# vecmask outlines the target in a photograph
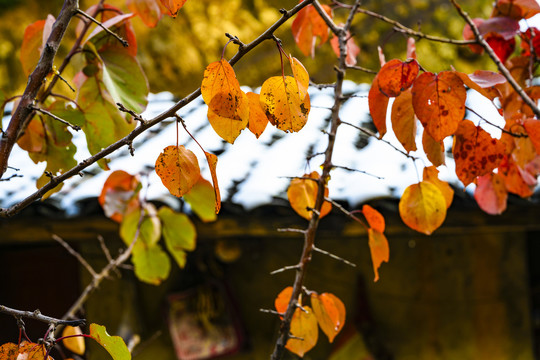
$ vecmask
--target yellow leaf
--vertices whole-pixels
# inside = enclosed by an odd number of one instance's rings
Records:
[[[319,295],[313,292],[310,297],[312,308],[319,325],[328,338],[330,343],[332,343],[335,337],[342,329],[345,323],[346,310],[344,305],[341,300],[331,293],[324,293]]]
[[[184,195],[184,199],[189,203],[192,211],[199,217],[202,222],[211,222],[217,220],[216,210],[215,193],[213,185],[201,176],[198,181],[189,192]]]
[[[232,67],[224,58],[208,65],[204,73],[204,77],[201,86],[201,93],[204,101],[212,112],[221,117],[238,119],[237,110],[242,100],[242,92],[238,81]]]
[[[439,172],[435,166],[431,166],[429,167],[425,167],[423,171],[423,180],[430,182],[437,186],[443,195],[445,199],[447,209],[449,208],[453,200],[454,192],[452,188],[447,182],[443,181],[438,178],[438,174]]]
[[[85,344],[83,336],[72,336],[75,335],[82,335],[81,327],[77,327],[67,326],[63,328],[62,337],[71,336],[74,337],[69,337],[62,340],[65,347],[72,352],[78,355],[83,355],[85,352]]]
[[[287,191],[287,195],[292,208],[301,216],[310,221],[313,213],[312,209],[314,208],[318,190],[318,185],[317,180],[321,176],[315,171],[310,174],[306,174],[301,178],[296,178],[292,180]],[[331,211],[332,205],[325,201],[322,206],[320,213],[320,218],[327,215]],[[325,187],[325,197],[328,196],[328,188]],[[315,180],[306,179],[308,178],[314,179]]]
[[[407,187],[399,203],[399,213],[404,223],[411,228],[422,233],[429,235],[440,226],[444,222],[446,215],[446,201],[442,193],[439,188],[430,182],[423,181],[417,184],[414,184]]]
[[[309,85],[309,75],[307,71],[301,62],[296,58],[291,55],[289,57],[291,68],[293,72],[293,75],[297,83],[299,98],[303,100],[307,94],[307,92]]]
[[[245,93],[241,91],[239,95],[242,100],[238,102],[236,110],[236,118],[223,116],[212,111],[210,105],[209,107],[207,116],[212,127],[217,134],[226,141],[232,144],[239,135],[241,131],[247,127],[249,119],[249,100]]]
[[[158,175],[161,179],[164,185],[170,192],[173,196],[181,197],[191,189],[198,180],[200,175],[200,170],[197,159],[193,152],[181,145],[179,146],[169,146],[165,148],[156,161],[155,170]]]
[[[368,229],[369,244],[372,260],[373,268],[375,276],[374,278],[374,282],[378,281],[379,277],[378,270],[382,262],[389,262],[389,249],[388,242],[384,234],[372,228]]]
[[[287,132],[289,131],[296,132],[302,129],[308,119],[310,108],[309,94],[306,94],[304,99],[300,99],[298,86],[296,81],[293,77],[287,76],[276,76],[268,79],[262,84],[260,99],[262,107],[270,121],[279,129]]]
[[[287,341],[286,348],[290,351],[301,357],[303,357],[305,353],[311,349],[316,345],[318,338],[318,331],[317,320],[312,310],[309,306],[303,306],[303,309],[297,308],[294,313],[291,322],[290,332],[295,338],[291,338]]]

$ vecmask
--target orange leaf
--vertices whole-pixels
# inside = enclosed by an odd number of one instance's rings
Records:
[[[474,197],[481,209],[487,213],[493,215],[501,214],[506,209],[508,193],[503,178],[499,175],[495,173],[491,173],[478,177],[477,186],[474,193]]]
[[[127,0],[126,3],[130,11],[138,15],[146,26],[151,28],[155,27],[162,17],[162,6],[158,1],[154,0]]]
[[[179,10],[180,10],[187,0],[160,0],[162,4],[168,11],[168,15],[173,16],[171,17],[176,17]]]
[[[413,151],[417,151],[416,142],[416,121],[412,104],[412,92],[408,89],[400,94],[393,103],[392,107],[391,116],[392,128],[396,136],[407,152]]]
[[[433,165],[437,167],[445,164],[445,160],[444,145],[442,141],[438,142],[436,141],[424,130],[422,138],[422,143],[424,151],[428,159]]]
[[[500,97],[500,93],[495,86],[506,82],[506,78],[500,74],[494,72],[483,70],[477,70],[472,74],[468,75],[464,73],[459,72],[455,72],[456,75],[460,77],[464,84],[470,88],[475,90],[487,98],[493,101],[495,98]]]
[[[299,11],[291,26],[291,30],[296,43],[305,56],[314,56],[314,52],[316,37],[320,37],[320,45],[327,41],[329,28],[312,5],[309,5]],[[322,5],[323,8],[328,15],[332,18],[332,9],[327,5]]]
[[[318,190],[318,185],[317,180],[321,176],[315,171],[310,174],[306,174],[301,178],[296,178],[292,180],[287,191],[287,195],[292,208],[296,212],[305,219],[310,220],[313,213],[312,209],[314,208]],[[325,201],[322,206],[320,213],[320,218],[324,217],[330,212],[332,207],[331,204]],[[325,185],[325,197],[328,197],[328,189]],[[315,180],[305,179],[310,178]]]
[[[31,74],[39,60],[44,45],[49,37],[55,18],[51,15],[49,15],[46,20],[39,20],[27,26],[24,33],[23,40],[20,51],[20,59],[25,76],[27,77]]]
[[[401,198],[399,204],[399,213],[404,223],[411,228],[419,232],[429,235],[439,227],[441,226],[445,219],[446,215],[446,201],[442,193],[439,188],[430,182],[423,181],[419,183],[411,185],[405,189],[404,193]]]
[[[534,0],[498,0],[495,4],[491,17],[503,16],[504,17],[510,17],[519,20],[523,19],[527,19],[535,15],[540,12],[540,5]]]
[[[208,65],[204,72],[204,77],[201,86],[201,93],[204,101],[212,112],[221,117],[241,120],[240,119],[238,112],[243,95],[234,71],[232,67],[224,58]]]
[[[137,195],[140,188],[140,182],[138,177],[121,170],[118,170],[111,173],[105,182],[98,200],[104,211],[106,216],[117,222],[122,222],[123,216],[129,203],[134,207],[137,207],[138,201]]]
[[[268,119],[261,106],[260,101],[260,95],[249,91],[246,95],[247,95],[249,103],[249,114],[248,129],[258,138],[264,131],[268,123]]]
[[[62,332],[62,337],[68,337],[62,340],[65,347],[72,352],[78,355],[83,355],[85,352],[85,346],[84,337],[80,336],[73,336],[76,335],[81,335],[83,334],[79,326],[75,327],[70,326],[66,326]]]
[[[324,293],[319,295],[313,292],[310,297],[313,311],[319,325],[328,338],[330,343],[332,343],[335,337],[342,329],[345,323],[346,311],[345,307],[342,301],[334,295],[330,293]]]
[[[46,137],[45,130],[42,119],[39,117],[34,117],[29,123],[23,135],[18,139],[17,144],[24,150],[30,152],[41,153],[45,153],[47,144],[45,137]]]
[[[288,286],[279,293],[275,300],[274,304],[277,312],[281,314],[285,313],[288,307],[288,305],[290,301],[293,290],[293,286]]]
[[[521,197],[525,198],[529,197],[533,195],[536,184],[536,178],[526,171],[521,168],[511,159],[502,162],[499,168],[500,174],[504,179],[506,188],[508,192],[513,193]]]
[[[192,152],[181,145],[177,147],[172,145],[165,148],[162,153],[158,156],[155,166],[155,170],[164,185],[172,195],[180,197],[191,189],[198,180],[200,175],[200,170],[196,156]]]
[[[504,156],[505,148],[504,144],[498,140],[493,138],[484,130],[480,127],[475,126],[473,122],[469,120],[463,120],[459,126],[454,138],[453,153],[456,165],[456,174],[465,186],[473,182],[475,178],[489,173],[498,166]]]
[[[368,229],[369,244],[374,272],[375,276],[374,278],[374,282],[378,281],[379,277],[378,270],[382,262],[389,262],[389,249],[388,242],[384,234],[372,228]]]
[[[346,33],[347,42],[346,40],[346,55],[345,62],[347,66],[355,66],[357,63],[357,57],[360,52],[360,49],[356,43],[353,37],[348,30]],[[339,42],[338,37],[334,35],[330,41],[331,46],[334,52],[339,59],[340,53]]]
[[[310,109],[310,101],[307,92],[304,99],[300,99],[299,92],[296,80],[292,77],[288,76],[276,76],[268,79],[262,84],[260,99],[262,107],[270,121],[279,129],[287,132],[289,131],[296,132],[302,129],[307,122]]]
[[[215,213],[218,214],[221,208],[221,201],[220,192],[218,184],[217,173],[216,174],[217,162],[218,160],[216,155],[204,151],[209,167],[213,184],[214,191],[215,197]]]
[[[527,133],[534,146],[536,153],[540,155],[540,121],[535,119],[527,119],[523,121],[523,126],[524,126]]]
[[[362,212],[368,223],[370,227],[382,233],[385,229],[385,222],[384,218],[380,212],[379,212],[369,205],[365,204],[362,208]]]
[[[466,90],[461,79],[452,72],[444,71],[436,75],[429,72],[422,73],[414,82],[412,92],[413,106],[416,115],[427,131],[436,141],[441,141],[446,137],[453,134],[456,130],[465,113]]]
[[[417,77],[419,70],[419,66],[416,60],[410,60],[403,62],[397,59],[393,59],[386,63],[380,70],[377,76],[380,91],[390,97],[398,96],[401,92],[409,88]]]
[[[299,98],[304,99],[307,94],[307,92],[309,85],[309,75],[307,71],[301,62],[296,58],[291,55],[289,57],[291,68],[293,73],[293,77],[294,77],[297,83]]]
[[[18,355],[19,346],[17,344],[11,343],[5,343],[0,346],[0,360],[16,360]]]
[[[368,94],[368,101],[369,109],[373,122],[379,133],[379,140],[385,135],[387,131],[386,122],[386,117],[389,99],[385,94],[380,91],[378,83],[378,74],[374,79],[372,85]]]
[[[303,306],[302,310],[298,307],[295,311],[292,318],[290,326],[290,332],[295,338],[291,338],[287,341],[286,348],[290,351],[301,357],[316,345],[318,338],[318,331],[317,320],[312,310],[309,306]]]
[[[40,344],[23,341],[20,345],[18,350],[19,354],[16,359],[19,360],[44,360],[45,358],[46,350],[44,345]],[[48,356],[46,360],[53,360],[52,356]]]
[[[239,135],[241,131],[248,126],[249,116],[249,109],[250,111],[248,96],[241,90],[239,94],[241,100],[237,103],[236,114],[237,118],[232,118],[221,116],[213,112],[209,106],[207,115],[210,123],[215,132],[226,141],[232,144]]]
[[[425,167],[423,171],[423,180],[431,183],[438,187],[445,199],[447,209],[449,208],[453,200],[454,195],[454,191],[450,185],[446,182],[439,179],[438,174],[439,172],[435,166],[431,166],[429,167]]]

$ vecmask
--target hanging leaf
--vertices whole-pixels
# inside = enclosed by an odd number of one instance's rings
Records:
[[[465,24],[462,34],[464,40],[476,40],[476,37],[469,24]],[[478,44],[468,44],[469,49],[473,52],[477,54],[481,54],[485,51],[484,50],[482,46]],[[472,20],[475,26],[478,27],[482,24],[485,20],[481,18],[473,18]]]
[[[121,337],[117,336],[112,336],[108,334],[104,326],[93,323],[90,326],[90,336],[100,344],[111,356],[115,360],[131,360],[131,355],[124,341]]]
[[[312,310],[309,306],[303,306],[302,310],[298,307],[295,311],[292,318],[290,326],[290,333],[296,338],[289,338],[285,347],[290,351],[299,356],[302,357],[317,344],[318,336],[318,331],[317,320]]]
[[[450,185],[446,181],[441,181],[438,177],[439,172],[435,166],[431,166],[429,167],[425,167],[423,171],[423,181],[428,181],[435,185],[440,190],[443,195],[445,199],[447,210],[452,203],[454,195],[454,191]]]
[[[478,177],[477,186],[474,193],[474,197],[481,209],[487,213],[493,215],[498,215],[506,210],[508,193],[505,186],[504,179],[496,173],[491,173]]]
[[[407,40],[407,59],[417,59],[416,49],[415,40],[413,37],[409,37]]]
[[[155,170],[164,185],[173,196],[181,197],[191,189],[199,179],[200,174],[200,170],[197,159],[194,153],[187,149],[183,145],[177,146],[170,146],[165,148],[156,161]]]
[[[424,129],[422,139],[422,143],[424,151],[429,161],[436,167],[440,166],[445,164],[445,160],[444,145],[442,141],[439,142],[435,141]]]
[[[85,344],[84,337],[78,336],[83,334],[79,326],[75,327],[69,326],[65,326],[62,332],[62,337],[68,337],[62,340],[63,345],[70,351],[78,355],[83,355],[85,352]]]
[[[47,352],[46,348],[45,348],[44,344],[40,344],[24,341],[19,345],[18,354],[14,360],[45,360],[45,356]],[[53,360],[52,356],[48,356],[46,360]]]
[[[106,216],[117,222],[122,222],[124,212],[125,212],[129,203],[134,201],[133,205],[134,207],[138,206],[138,195],[141,185],[138,177],[121,170],[118,170],[111,173],[105,182],[98,200],[104,211]]]
[[[507,191],[523,198],[529,197],[533,195],[537,182],[536,178],[526,171],[521,168],[510,158],[502,161],[499,169],[499,174],[503,177]]]
[[[374,282],[377,282],[379,278],[378,270],[382,262],[389,262],[389,247],[387,239],[383,233],[373,228],[369,228],[368,231],[369,244],[373,267],[375,277],[374,278]]]
[[[396,97],[402,92],[410,88],[413,82],[417,78],[419,71],[419,66],[416,60],[408,60],[404,62],[397,59],[393,59],[386,63],[380,70],[377,76],[379,88],[381,92],[389,97]]]
[[[143,282],[154,285],[158,285],[168,278],[170,272],[171,266],[170,258],[167,255],[162,249],[160,245],[156,244],[149,246],[141,241],[137,241],[133,249],[132,256],[132,262],[134,266],[134,272],[138,279]]]
[[[412,104],[412,92],[408,89],[402,92],[395,100],[392,105],[391,118],[392,128],[397,138],[403,146],[406,151],[408,152],[417,150],[416,143],[416,133],[417,129],[416,124],[416,120]]]
[[[162,4],[168,11],[168,15],[172,16],[173,18],[177,16],[178,12],[183,6],[186,2],[188,0],[160,0]]]
[[[505,63],[509,56],[514,52],[516,43],[514,38],[506,39],[502,36],[498,34],[494,33],[489,33],[485,38],[486,41],[493,50],[501,62]]]
[[[344,304],[338,297],[330,293],[323,293],[319,295],[315,293],[311,293],[310,299],[314,314],[321,329],[326,335],[330,343],[332,343],[335,337],[342,329],[345,323],[346,311]]]
[[[220,193],[217,176],[217,163],[218,159],[217,156],[208,152],[204,151],[205,157],[206,157],[213,184],[214,191],[215,197],[215,214],[219,214],[221,207],[221,200]]]
[[[411,185],[405,189],[399,203],[399,213],[404,223],[410,228],[422,233],[429,235],[439,227],[444,222],[446,215],[446,201],[439,188],[430,182],[423,181],[419,183]]]
[[[138,15],[146,26],[151,28],[155,27],[162,17],[162,13],[160,3],[155,0],[127,0],[126,3],[130,11]]]
[[[540,155],[540,121],[535,119],[527,119],[523,121],[523,125],[536,151],[536,153]]]
[[[279,293],[275,300],[274,304],[277,312],[283,315],[286,311],[292,295],[293,290],[293,286],[288,286]]]
[[[40,153],[41,152],[45,153],[47,145],[46,138],[45,129],[43,123],[42,118],[38,116],[34,116],[27,126],[23,135],[17,140],[17,144],[24,150],[30,152]]]
[[[162,226],[162,231],[166,247],[178,264],[180,268],[184,268],[186,261],[186,251],[193,251],[196,246],[196,230],[194,225],[186,214],[174,212],[170,207],[161,207],[158,213]]]
[[[320,37],[320,44],[327,42],[329,29],[325,22],[312,5],[309,5],[299,11],[291,26],[291,30],[295,41],[304,55],[314,57],[316,38]],[[331,7],[327,5],[321,5],[321,6],[331,19],[333,16]]]
[[[140,221],[141,213],[141,206],[137,206],[137,203],[129,203],[130,207],[125,212],[120,228],[120,235],[126,245],[130,245],[134,240],[140,223],[140,227],[137,239],[137,242],[141,242],[149,246],[156,245],[161,236],[161,224],[159,220],[155,206],[150,203],[143,203],[143,218],[141,223]]]
[[[252,92],[246,93],[249,103],[249,114],[248,129],[258,138],[264,131],[268,123],[268,119],[261,106],[260,101],[260,95]]]
[[[365,204],[362,208],[362,212],[367,221],[369,226],[374,229],[382,233],[385,229],[385,221],[383,216],[379,212],[369,205]]]
[[[224,117],[212,112],[209,106],[207,117],[212,127],[217,134],[226,141],[232,144],[239,135],[241,131],[245,129],[248,125],[249,117],[249,101],[247,95],[242,91],[240,91],[241,100],[238,104],[236,115],[239,118],[232,118]]]
[[[360,53],[360,49],[348,29],[345,36],[347,40],[345,45],[346,55],[345,62],[347,66],[355,66],[357,63],[357,57]],[[339,59],[340,55],[339,40],[337,36],[333,35],[330,41],[330,44],[334,52]]]
[[[296,80],[292,77],[288,76],[277,76],[267,79],[262,85],[260,97],[261,105],[269,120],[279,129],[287,132],[291,131],[296,132],[302,129],[307,122],[310,109],[310,101],[307,92],[304,99],[300,99],[299,92]]]
[[[427,132],[432,136],[435,141],[441,141],[446,137],[455,133],[459,124],[465,115],[465,109],[466,91],[462,81],[454,72],[445,71],[437,74],[426,72],[420,75],[414,82],[412,90],[412,100],[415,113]]]
[[[224,58],[208,65],[204,72],[204,76],[201,87],[201,91],[204,102],[208,105],[210,111],[217,116],[232,119],[247,121],[246,114],[240,111],[240,106],[243,101],[244,103],[243,94],[233,68]],[[246,107],[249,105],[245,104],[242,106]]]
[[[20,59],[23,69],[24,74],[27,78],[32,73],[39,60],[44,46],[49,36],[55,19],[52,15],[48,15],[47,19],[37,21],[27,26],[25,30],[20,50]]]
[[[480,126],[475,126],[473,122],[469,120],[463,120],[459,126],[454,138],[453,153],[456,164],[456,174],[465,186],[473,182],[475,178],[489,173],[496,169],[504,156],[505,146],[501,142],[493,138],[484,130]]]
[[[380,91],[378,81],[378,74],[374,79],[372,85],[368,94],[368,102],[370,114],[372,118],[373,122],[379,133],[379,140],[385,135],[387,131],[386,122],[386,117],[389,99],[385,94]]]
[[[201,176],[198,181],[189,192],[185,194],[183,198],[188,202],[192,211],[204,222],[211,222],[217,220],[216,209],[216,205],[214,188],[211,183]]]
[[[467,74],[459,72],[454,72],[463,81],[465,85],[481,94],[492,101],[496,98],[501,96],[499,90],[494,86],[506,83],[506,78],[502,75],[494,72],[483,70],[478,70],[471,74],[467,75]]]
[[[19,353],[19,347],[17,344],[11,343],[5,343],[0,346],[0,360],[17,360],[17,357]]]
[[[293,75],[297,83],[298,91],[300,99],[304,99],[307,94],[308,89],[309,85],[309,75],[307,71],[301,62],[296,58],[289,54],[289,59]]]
[[[306,174],[301,178],[296,178],[292,180],[287,191],[287,195],[290,203],[294,211],[305,219],[310,220],[312,216],[318,191],[318,185],[317,180],[321,176],[315,171],[310,174]],[[330,212],[332,207],[331,204],[325,201],[322,206],[319,217],[321,218],[325,216]],[[325,185],[325,197],[328,197],[328,189]]]

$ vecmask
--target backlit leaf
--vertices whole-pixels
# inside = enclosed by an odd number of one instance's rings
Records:
[[[466,91],[462,80],[452,72],[446,71],[436,74],[426,72],[420,75],[414,82],[412,90],[412,100],[415,113],[418,118],[428,133],[437,141],[441,141],[446,137],[455,133],[465,113],[465,109]]]
[[[312,310],[309,306],[303,306],[303,309],[297,308],[294,313],[291,321],[290,332],[295,338],[291,338],[287,341],[286,348],[290,351],[301,357],[316,345],[318,338],[318,331],[317,320]]]
[[[299,96],[300,99],[304,99],[307,93],[309,85],[309,75],[307,71],[301,62],[296,58],[291,55],[290,54],[289,58],[292,71],[297,84]]]
[[[260,101],[260,95],[252,92],[246,93],[249,103],[249,114],[248,129],[258,138],[264,131],[268,123],[268,119],[261,106]]]
[[[244,116],[239,116],[238,110],[242,101],[242,92],[233,68],[224,58],[208,65],[204,72],[204,76],[201,87],[201,91],[204,102],[208,105],[210,111],[216,115],[221,117],[240,120],[241,119],[247,121]]]
[[[332,343],[335,337],[342,329],[345,323],[346,311],[345,307],[342,301],[334,295],[330,293],[323,293],[319,295],[313,292],[310,297],[313,312],[321,329],[326,335],[328,338],[330,343]]]
[[[438,142],[433,139],[424,128],[422,139],[422,145],[425,153],[428,159],[433,165],[437,167],[445,164],[445,160],[444,145],[442,141]]]
[[[123,216],[128,204],[133,200],[138,203],[138,199],[137,195],[141,185],[138,177],[121,170],[118,170],[111,173],[105,182],[98,200],[104,211],[106,216],[117,222],[122,222]]]
[[[17,140],[17,144],[24,150],[31,152],[46,152],[47,145],[45,131],[42,118],[38,116],[34,116],[27,126],[23,135]]]
[[[422,233],[429,235],[439,227],[441,226],[445,219],[446,215],[446,201],[439,188],[430,182],[422,182],[411,185],[405,189],[399,203],[399,213],[404,223],[410,228]]]
[[[217,220],[216,209],[216,205],[214,188],[211,183],[201,176],[198,181],[189,192],[184,195],[184,199],[189,203],[192,211],[204,222],[211,222]]]
[[[163,6],[169,11],[169,15],[173,17],[177,16],[178,12],[183,6],[186,2],[188,0],[160,0]]]
[[[121,337],[117,336],[112,336],[108,334],[104,326],[93,323],[90,326],[90,336],[100,344],[111,356],[115,360],[131,360],[131,355],[124,341]]]
[[[504,16],[519,20],[523,19],[527,19],[535,15],[540,12],[540,6],[537,1],[533,0],[500,0],[496,2],[491,17]]]
[[[195,227],[187,215],[183,213],[177,213],[168,207],[161,207],[158,213],[162,226],[162,230],[165,243],[167,250],[170,252],[180,268],[184,268],[186,261],[186,255],[185,251],[193,251],[196,246],[196,231]]]
[[[299,92],[296,80],[292,77],[288,76],[277,76],[267,79],[262,85],[260,97],[261,105],[265,113],[271,122],[279,129],[288,132],[296,132],[302,129],[307,122],[310,109],[310,101],[307,92],[304,99],[300,99]]]
[[[130,11],[138,15],[141,19],[145,25],[152,28],[156,26],[162,16],[161,7],[157,0],[127,0],[126,3]]]
[[[97,26],[93,30],[88,37],[85,47],[89,46],[90,42],[98,52],[112,50],[121,51],[133,57],[137,56],[137,45],[136,38],[130,19],[136,15],[132,13],[125,14],[119,9],[108,4],[103,4],[103,7],[108,11],[102,11],[99,16],[103,26]],[[129,43],[129,47],[124,47],[122,43],[116,38],[103,30],[103,27],[108,29]],[[89,10],[93,8],[91,6],[87,13],[91,13]]]
[[[183,145],[177,146],[172,145],[165,148],[156,161],[155,170],[164,185],[173,196],[181,197],[191,189],[199,179],[200,174],[200,170],[197,159],[194,153],[187,149]]]
[[[24,341],[20,345],[18,351],[18,355],[15,360],[44,360],[47,352],[45,346],[42,344],[40,344]],[[52,356],[48,356],[46,360],[53,360]]]
[[[318,190],[318,185],[317,180],[321,176],[315,171],[310,174],[305,174],[303,178],[296,178],[292,180],[287,191],[287,195],[292,208],[297,213],[305,219],[310,220],[313,213],[312,209],[314,208]],[[330,212],[332,207],[331,204],[325,201],[322,206],[320,213],[320,218],[324,217]],[[328,197],[328,188],[325,186],[325,197]],[[306,179],[308,178],[314,179],[315,180]]]
[[[369,109],[373,122],[379,133],[379,139],[383,137],[387,133],[386,121],[386,117],[389,99],[385,94],[380,91],[378,83],[378,76],[375,76],[372,85],[368,94],[368,101]]]
[[[492,101],[496,98],[500,96],[500,93],[495,86],[506,82],[506,78],[500,74],[494,72],[483,70],[478,70],[471,74],[467,75],[467,74],[459,72],[454,73],[463,81],[465,85],[472,89],[473,89]]]
[[[514,51],[516,43],[514,38],[506,39],[502,36],[495,33],[489,33],[485,38],[486,41],[493,50],[497,56],[501,60],[504,64],[508,58]]]
[[[70,351],[78,355],[83,355],[85,352],[85,344],[84,337],[80,336],[72,336],[75,335],[81,335],[83,334],[79,326],[75,327],[69,326],[65,326],[62,332],[62,337],[69,337],[62,340],[63,345]]]
[[[221,207],[221,200],[220,193],[217,176],[217,164],[218,160],[217,156],[208,152],[204,151],[207,161],[211,175],[214,190],[215,198],[215,214],[219,214]]]
[[[474,197],[481,209],[487,213],[493,215],[499,215],[506,210],[508,193],[503,178],[499,175],[495,173],[491,173],[478,177],[477,186],[474,193]]]
[[[391,118],[392,128],[396,136],[407,152],[413,151],[417,151],[416,142],[416,131],[417,131],[415,114],[412,105],[412,92],[408,89],[400,94],[395,100],[392,105]]]
[[[347,40],[345,45],[346,55],[345,62],[347,66],[355,66],[357,63],[357,57],[360,53],[360,49],[348,29],[345,36]],[[334,52],[339,59],[340,55],[339,40],[337,36],[333,35],[330,41],[330,44]]]
[[[527,119],[523,121],[523,126],[524,126],[527,133],[534,146],[536,153],[540,155],[540,121],[535,119]]]
[[[382,233],[385,229],[385,221],[383,216],[379,212],[369,205],[365,204],[362,208],[362,212],[368,223],[369,227],[370,227]]]
[[[378,269],[383,262],[389,262],[389,249],[388,242],[384,234],[372,228],[369,228],[368,231],[369,244],[372,261],[373,268],[374,272],[374,282],[378,281],[379,277]]]
[[[37,21],[27,26],[25,30],[22,44],[20,50],[20,59],[25,76],[27,77],[31,74],[38,62],[45,43],[50,33],[53,24],[55,20],[52,15],[48,15],[47,19]]]
[[[232,118],[221,116],[213,112],[209,106],[207,115],[210,123],[215,132],[226,141],[232,144],[242,131],[248,126],[250,105],[249,107],[249,101],[247,95],[241,90],[239,95],[241,99],[237,105],[235,118]]]
[[[438,176],[439,172],[435,166],[431,166],[429,167],[425,167],[423,171],[423,180],[430,182],[439,188],[445,199],[446,207],[449,208],[452,203],[454,195],[454,191],[450,185],[446,182],[439,179]]]
[[[314,56],[314,51],[317,36],[320,38],[320,45],[327,41],[328,37],[329,28],[312,5],[309,5],[299,11],[291,26],[291,30],[295,41],[302,52],[306,56]],[[324,10],[329,16],[331,19],[333,16],[331,7],[327,5],[321,5]]]
[[[419,72],[419,66],[416,60],[408,60],[404,62],[397,59],[393,59],[386,63],[380,70],[377,76],[379,88],[382,93],[390,97],[398,96],[401,92],[407,90],[412,84],[417,77]]]
[[[19,353],[19,347],[17,344],[11,343],[5,343],[0,346],[0,360],[16,360]]]
[[[154,205],[150,203],[144,203],[143,210],[144,212],[138,235],[137,242],[141,242],[149,246],[155,245],[159,240],[161,236],[161,225]],[[135,238],[141,215],[141,207],[135,203],[131,203],[130,206],[124,215],[120,228],[120,235],[126,245],[130,245]]]
[[[503,143],[493,137],[479,126],[475,126],[473,122],[469,120],[463,120],[459,126],[454,138],[453,153],[456,165],[456,174],[465,186],[473,182],[476,177],[491,173],[493,169],[497,168],[504,155],[505,147]]]
[[[148,246],[142,242],[138,241],[133,248],[132,257],[132,262],[134,266],[134,272],[139,280],[154,285],[159,285],[169,276],[171,265],[170,259],[158,244]]]
[[[532,196],[537,183],[536,178],[520,167],[511,159],[504,159],[499,168],[499,175],[503,177],[507,191],[515,194],[521,197],[526,198]]]
[[[293,290],[293,286],[288,286],[279,293],[274,302],[275,307],[277,312],[281,314],[283,314],[286,312],[288,305],[290,301]]]

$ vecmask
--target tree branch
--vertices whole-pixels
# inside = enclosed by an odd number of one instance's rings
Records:
[[[22,318],[27,318],[55,325],[64,325],[75,326],[84,325],[87,321],[84,319],[68,320],[55,318],[44,315],[38,310],[32,311],[24,311],[13,309],[3,305],[0,305],[0,312],[5,314],[12,315],[17,319]]]

